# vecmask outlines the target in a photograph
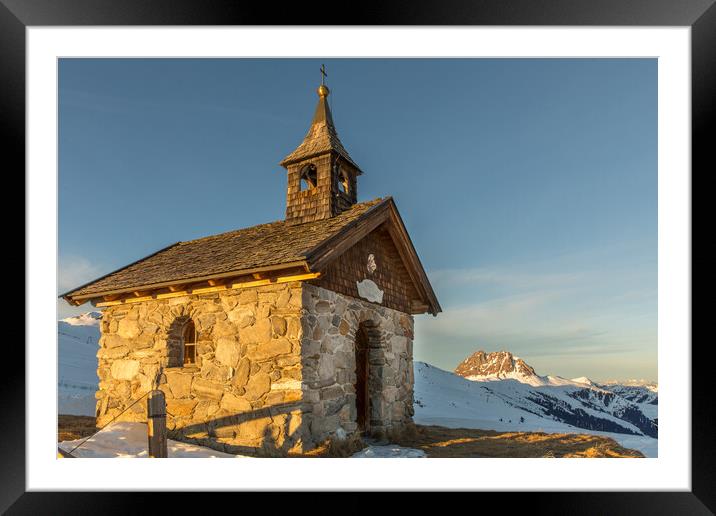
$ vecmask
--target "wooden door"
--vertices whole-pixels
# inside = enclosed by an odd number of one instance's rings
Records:
[[[360,431],[367,431],[369,420],[369,403],[368,380],[368,339],[365,330],[361,327],[356,334],[355,351],[356,373],[356,382],[355,386],[356,396],[357,422]]]

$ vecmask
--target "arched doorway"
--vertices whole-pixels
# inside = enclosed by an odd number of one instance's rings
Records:
[[[370,416],[369,408],[370,400],[368,386],[368,376],[369,370],[368,355],[369,345],[368,336],[364,326],[362,324],[356,333],[355,346],[356,380],[355,386],[356,396],[356,407],[357,413],[356,420],[359,431],[363,432],[368,431]]]

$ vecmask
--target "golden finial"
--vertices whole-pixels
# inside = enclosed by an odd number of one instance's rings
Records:
[[[327,97],[330,92],[330,91],[326,85],[325,87],[325,77],[327,77],[327,74],[325,70],[325,66],[323,63],[320,70],[322,76],[321,83],[321,87],[320,85],[317,91],[318,91],[318,95],[321,97]]]

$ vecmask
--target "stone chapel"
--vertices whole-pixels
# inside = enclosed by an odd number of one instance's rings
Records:
[[[167,422],[170,437],[234,453],[282,455],[306,452],[328,438],[342,439],[354,433],[379,435],[413,421],[413,315],[442,311],[392,197],[358,203],[358,180],[363,172],[339,140],[328,103],[329,89],[323,83],[318,89],[318,103],[308,132],[299,146],[279,163],[287,171],[286,219],[174,244],[60,296],[75,306],[89,301],[103,310],[98,358],[97,424],[101,427],[150,390],[162,389],[167,399]],[[146,421],[146,403],[136,403],[120,419]]]

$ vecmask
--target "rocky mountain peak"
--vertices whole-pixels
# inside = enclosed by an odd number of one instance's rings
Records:
[[[72,316],[59,320],[72,326],[98,326],[100,321],[102,317],[102,313],[98,311],[92,311],[90,312],[86,312],[76,316]]]
[[[510,351],[500,351],[488,353],[481,350],[474,353],[461,362],[455,369],[455,374],[465,377],[478,376],[501,376],[517,374],[523,376],[536,376],[534,369],[519,358],[514,356]]]

